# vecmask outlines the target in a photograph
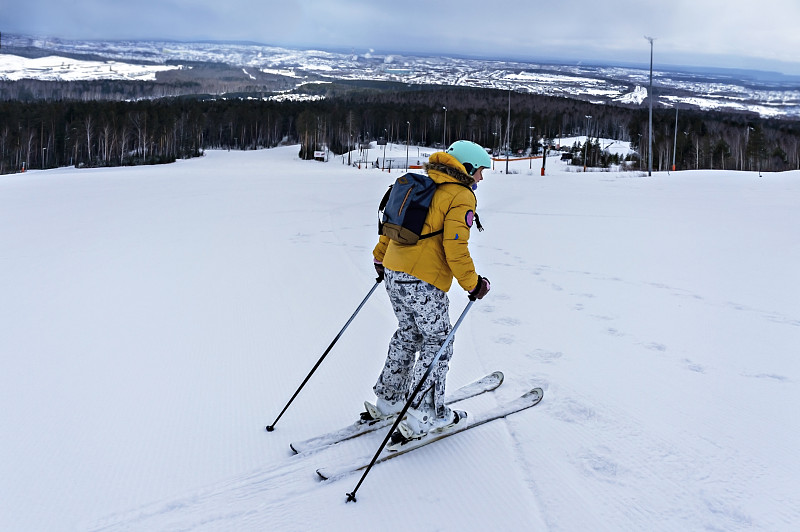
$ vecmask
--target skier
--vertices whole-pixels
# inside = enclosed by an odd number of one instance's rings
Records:
[[[475,189],[483,178],[482,169],[491,167],[491,160],[484,148],[470,141],[461,140],[454,143],[444,152],[436,152],[430,156],[424,171],[438,184],[424,223],[424,233],[444,232],[410,245],[401,244],[382,235],[373,251],[375,269],[384,283],[398,321],[398,328],[390,340],[387,358],[374,389],[377,399],[375,404],[365,402],[365,419],[380,419],[399,413],[408,401],[408,395],[425,373],[450,331],[448,291],[454,278],[472,299],[482,299],[490,290],[489,280],[477,274],[468,247],[470,231],[477,219]],[[451,341],[409,408],[407,419],[398,427],[405,438],[418,438],[431,431],[466,423],[467,412],[450,409],[444,402],[446,376],[453,350]]]

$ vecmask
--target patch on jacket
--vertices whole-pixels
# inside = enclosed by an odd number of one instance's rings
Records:
[[[465,221],[468,228],[471,228],[473,224],[474,220],[474,213],[472,210],[468,210],[465,216]]]

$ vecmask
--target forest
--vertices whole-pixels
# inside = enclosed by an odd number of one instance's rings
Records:
[[[608,166],[612,161],[603,154],[598,138],[630,141],[642,160],[647,160],[648,106],[619,106],[507,91],[445,86],[414,86],[386,83],[359,84],[342,82],[303,86],[303,93],[325,97],[316,101],[274,101],[244,93],[221,96],[193,96],[123,101],[88,101],[70,100],[0,101],[0,174],[63,166],[91,167],[166,163],[202,155],[204,149],[257,149],[292,143],[300,144],[300,157],[310,160],[318,149],[340,154],[376,139],[437,148],[458,139],[473,140],[499,154],[507,149],[512,153],[527,152],[544,144],[555,148],[563,137],[587,135],[594,140],[587,147],[569,146],[578,165],[584,155],[591,166]],[[800,169],[800,122],[761,118],[755,114],[683,109],[676,109],[655,107],[653,118],[653,170],[667,170],[675,159],[676,169],[725,169],[771,171]]]

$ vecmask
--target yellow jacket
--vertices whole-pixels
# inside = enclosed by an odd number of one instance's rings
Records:
[[[439,185],[433,197],[425,222],[422,234],[444,230],[442,234],[420,240],[414,245],[401,244],[382,235],[373,251],[374,258],[390,270],[404,272],[433,285],[446,292],[450,289],[454,276],[463,290],[470,291],[477,287],[478,277],[468,249],[468,242],[476,208],[476,198],[469,186],[474,182],[460,162],[446,152],[436,152],[430,156],[426,169],[429,176]]]

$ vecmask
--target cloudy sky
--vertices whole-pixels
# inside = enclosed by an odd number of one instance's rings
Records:
[[[245,40],[281,46],[363,50],[371,49],[388,53],[418,52],[535,60],[600,61],[611,63],[649,63],[649,46],[644,35],[655,37],[655,64],[750,68],[800,75],[800,0],[618,0],[609,3],[595,0],[560,0],[556,1],[508,0],[503,1],[371,0],[0,0],[0,31],[63,38],[96,39]]]

